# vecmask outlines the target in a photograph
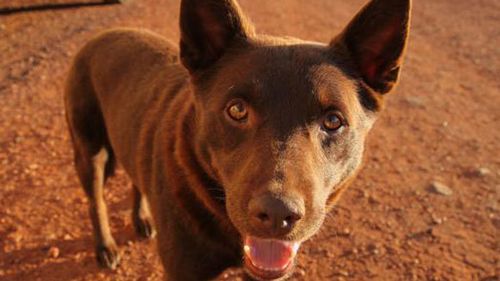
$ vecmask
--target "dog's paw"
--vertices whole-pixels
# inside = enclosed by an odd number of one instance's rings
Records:
[[[112,244],[107,246],[103,245],[97,247],[96,250],[96,254],[97,260],[100,266],[114,270],[115,270],[120,262],[120,256],[117,245]]]
[[[155,237],[156,235],[156,231],[153,225],[153,222],[151,218],[142,218],[138,216],[134,218],[134,225],[136,233],[142,238],[151,239]]]

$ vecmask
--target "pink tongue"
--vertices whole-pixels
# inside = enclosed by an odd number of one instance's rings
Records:
[[[245,251],[247,256],[254,266],[262,269],[281,270],[287,267],[293,259],[297,249],[298,249],[298,243],[287,242],[283,241],[275,240],[260,239],[253,237],[247,237],[245,240]]]

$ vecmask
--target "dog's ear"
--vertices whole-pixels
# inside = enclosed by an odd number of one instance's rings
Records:
[[[390,91],[394,86],[398,79],[403,56],[407,43],[409,32],[411,0],[371,0],[356,16],[339,36],[332,41],[332,47],[342,46],[349,53],[366,85],[379,94],[384,94]]]
[[[250,24],[243,15],[239,6],[235,0],[182,0],[181,4],[180,19],[181,38],[180,43],[180,54],[183,65],[192,73],[208,67],[218,60],[232,44],[244,43],[253,32],[253,30]]]

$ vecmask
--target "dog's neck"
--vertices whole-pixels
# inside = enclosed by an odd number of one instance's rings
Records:
[[[186,177],[187,188],[177,190],[177,195],[182,203],[184,208],[188,209],[194,223],[201,227],[201,231],[211,232],[210,236],[221,231],[207,231],[208,222],[201,222],[196,218],[205,217],[209,212],[209,217],[216,217],[209,222],[216,228],[220,228],[231,240],[239,241],[239,234],[230,221],[225,208],[225,203],[224,190],[217,180],[206,171],[195,151],[195,146],[193,142],[193,128],[195,109],[192,101],[187,101],[181,111],[176,130],[177,137],[174,146],[176,164],[183,170]],[[195,204],[193,201],[201,202],[203,204]]]

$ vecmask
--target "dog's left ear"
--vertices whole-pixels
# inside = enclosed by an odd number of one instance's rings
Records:
[[[364,7],[339,36],[333,40],[331,44],[332,48],[339,47],[345,48],[352,58],[359,73],[364,81],[371,89],[380,94],[384,94],[390,91],[394,86],[398,79],[403,56],[407,43],[409,32],[411,0],[373,0]]]
[[[227,49],[235,44],[244,43],[249,36],[253,33],[253,29],[241,11],[239,6],[235,0],[181,0],[180,23],[181,34],[180,47],[180,55],[182,63],[189,71],[192,74],[197,71],[209,67],[221,57]]]

